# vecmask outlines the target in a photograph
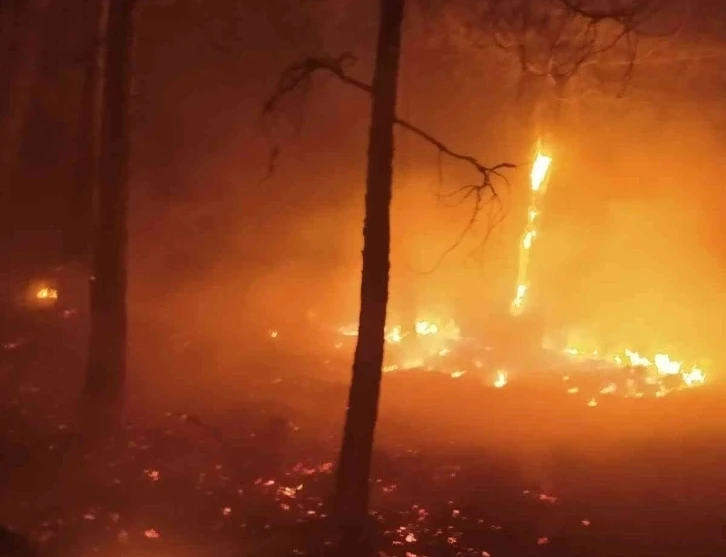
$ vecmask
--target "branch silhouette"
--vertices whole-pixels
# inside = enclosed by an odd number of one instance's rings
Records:
[[[494,183],[494,179],[501,179],[506,186],[509,182],[503,171],[516,168],[515,164],[506,162],[490,166],[484,164],[474,156],[462,153],[453,149],[433,135],[405,119],[395,116],[394,121],[396,125],[418,137],[436,149],[439,157],[445,156],[465,164],[475,170],[479,177],[474,183],[462,186],[451,192],[447,197],[460,196],[460,202],[470,199],[475,200],[471,216],[455,242],[442,254],[434,268],[427,272],[432,272],[438,268],[445,258],[459,246],[476,223],[484,206],[488,203],[499,201],[499,195]],[[263,105],[263,115],[268,116],[274,114],[283,100],[300,88],[307,88],[313,75],[320,73],[331,74],[343,82],[371,95],[372,91],[371,85],[348,74],[345,68],[357,60],[350,52],[337,57],[309,57],[293,64],[283,71],[272,94]],[[279,154],[279,148],[272,148],[275,160]],[[270,160],[270,173],[274,171],[274,160]]]

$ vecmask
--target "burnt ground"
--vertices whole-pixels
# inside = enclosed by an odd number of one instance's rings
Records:
[[[255,355],[229,371],[223,388],[208,384],[204,349],[183,356],[163,350],[151,366],[168,369],[167,379],[150,379],[139,369],[131,380],[127,427],[91,460],[76,444],[72,418],[79,381],[81,336],[72,319],[47,318],[27,325],[4,324],[5,344],[0,357],[0,386],[4,394],[0,410],[0,522],[30,536],[49,555],[290,555],[314,555],[329,552],[325,516],[345,397],[345,359],[323,365],[318,359],[290,354],[278,346],[256,349]],[[656,400],[610,400],[590,409],[580,400],[523,383],[496,390],[469,376],[457,380],[435,373],[414,372],[386,375],[373,482],[373,528],[382,556],[557,556],[712,557],[726,555],[726,449],[719,387],[706,387]],[[195,393],[204,394],[205,404],[195,404]],[[171,394],[169,384],[189,386]]]

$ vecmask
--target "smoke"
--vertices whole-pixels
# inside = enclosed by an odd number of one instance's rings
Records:
[[[272,144],[260,125],[259,111],[281,68],[309,52],[273,42],[262,19],[251,19],[254,34],[244,37],[255,56],[221,57],[202,34],[158,45],[139,55],[140,64],[154,64],[142,78],[147,110],[137,132],[131,245],[135,359],[150,362],[161,352],[195,344],[210,370],[203,381],[228,381],[228,369],[256,351],[270,329],[296,330],[296,344],[303,352],[315,344],[314,327],[345,325],[357,318],[368,105],[366,96],[330,79],[316,80],[306,100],[302,130],[285,136],[273,177],[263,183]],[[668,352],[683,358],[715,357],[722,333],[720,278],[726,257],[719,240],[724,230],[718,207],[724,125],[714,109],[685,84],[671,83],[666,69],[654,69],[662,73],[645,82],[647,94],[596,103],[574,102],[563,108],[563,124],[552,136],[554,161],[532,263],[538,306],[545,308],[549,330],[592,337],[599,345]],[[500,187],[505,219],[489,234],[492,222],[486,213],[458,248],[437,265],[441,255],[455,242],[470,216],[472,205],[441,202],[440,195],[468,182],[466,171],[445,160],[441,169],[435,152],[404,133],[397,134],[391,281],[391,312],[397,316],[436,315],[466,324],[465,334],[494,327],[513,299],[518,244],[526,217],[528,160],[534,142],[531,97],[517,97],[513,72],[497,56],[447,57],[444,65],[410,33],[403,68],[398,112],[461,152],[468,152],[487,163],[512,162],[520,165]],[[369,72],[364,62],[351,71],[365,80]]]

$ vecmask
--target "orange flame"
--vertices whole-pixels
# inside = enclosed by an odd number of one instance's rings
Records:
[[[58,291],[55,289],[47,287],[43,287],[38,290],[36,294],[36,298],[40,300],[54,300],[58,298]]]
[[[519,250],[519,263],[516,292],[510,308],[512,314],[517,315],[522,311],[528,290],[529,280],[529,269],[530,251],[537,234],[536,220],[540,212],[538,207],[544,194],[546,180],[553,158],[543,154],[539,147],[530,174],[530,188],[531,192],[530,203],[527,214],[528,218],[526,227],[522,237]]]

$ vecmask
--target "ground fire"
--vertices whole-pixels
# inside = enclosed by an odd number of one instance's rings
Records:
[[[465,376],[478,378],[485,385],[499,389],[512,384],[521,384],[552,377],[563,393],[582,396],[584,403],[591,407],[598,406],[598,397],[615,396],[639,398],[648,396],[661,397],[678,390],[703,385],[707,376],[699,365],[689,365],[662,351],[646,356],[630,348],[611,353],[593,351],[587,352],[570,344],[554,346],[536,318],[534,309],[528,305],[531,279],[530,257],[533,243],[538,234],[539,219],[553,158],[545,153],[539,141],[529,177],[530,195],[526,224],[519,245],[518,271],[515,296],[510,305],[510,338],[503,342],[499,338],[463,334],[456,321],[439,319],[435,312],[421,312],[419,318],[409,323],[403,323],[391,317],[385,331],[386,347],[383,372],[409,371],[440,372],[456,380]],[[358,332],[356,325],[328,327],[333,330],[332,347],[338,351],[352,348]],[[269,337],[278,339],[278,330],[270,329]],[[528,348],[526,362],[522,348],[525,344]]]
[[[36,294],[36,298],[40,300],[54,300],[58,298],[58,293],[55,289],[47,287],[43,287],[38,290]]]
[[[536,374],[560,377],[565,391],[570,394],[584,393],[585,389],[577,385],[579,380],[596,380],[596,394],[639,398],[647,396],[661,397],[676,391],[704,385],[707,373],[698,365],[689,365],[665,353],[656,353],[651,358],[629,348],[614,354],[602,354],[597,351],[585,352],[571,346],[555,349],[545,344],[542,348],[540,369],[524,369],[514,354],[509,355],[511,365],[505,370],[500,366],[503,356],[493,347],[484,342],[462,336],[459,328],[453,320],[442,325],[430,320],[418,320],[409,329],[397,324],[386,329],[386,357],[383,372],[388,373],[403,370],[415,370],[446,373],[456,380],[466,374],[478,375],[488,385],[501,388],[511,383],[513,377],[522,382],[532,379]],[[336,349],[344,348],[344,339],[357,336],[356,327],[338,327],[340,338],[333,343]],[[588,406],[596,406],[593,399],[588,399]]]
[[[598,397],[615,396],[632,398],[661,397],[673,392],[703,385],[707,378],[702,366],[695,363],[689,365],[665,352],[657,352],[647,356],[628,347],[615,351],[584,350],[572,345],[555,346],[540,328],[537,319],[532,319],[535,310],[527,306],[531,281],[530,255],[533,243],[538,234],[538,224],[553,158],[544,153],[539,141],[529,177],[530,197],[525,228],[519,246],[518,270],[515,294],[510,306],[512,336],[523,342],[505,347],[497,347],[498,339],[480,339],[464,336],[456,322],[439,320],[430,317],[418,319],[407,325],[393,323],[385,329],[386,349],[383,372],[388,373],[404,370],[414,370],[445,373],[455,380],[466,375],[479,378],[485,385],[499,389],[511,384],[513,379],[520,384],[545,378],[556,378],[564,393],[581,396],[588,407],[598,407]],[[358,335],[357,325],[336,327],[335,350],[346,348],[346,340]],[[531,352],[526,362],[522,357],[522,345],[532,346],[532,339],[537,347],[533,358]],[[275,330],[270,332],[270,338],[278,338]],[[534,328],[527,325],[536,322]]]

